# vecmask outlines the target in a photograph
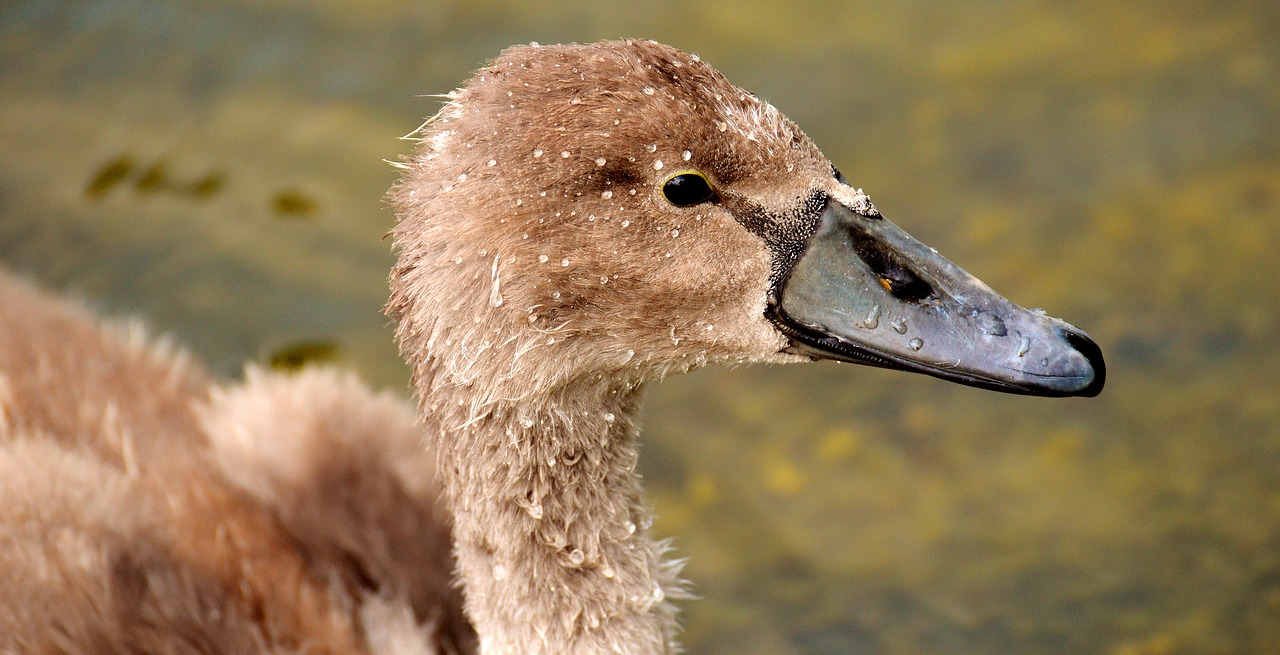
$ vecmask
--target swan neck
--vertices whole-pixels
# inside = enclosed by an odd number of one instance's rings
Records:
[[[635,419],[641,391],[636,385],[571,384],[546,397],[496,404],[481,411],[465,404],[470,395],[465,387],[431,389],[423,397],[438,401],[429,416],[442,419],[428,431],[437,437],[446,493],[455,521],[455,545],[467,611],[478,632],[483,655],[607,653],[650,655],[674,652],[675,609],[668,599],[681,593],[675,565],[662,562],[664,546],[649,538],[650,515],[643,502],[636,467],[638,456]]]

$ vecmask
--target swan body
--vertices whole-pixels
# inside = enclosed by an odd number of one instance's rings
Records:
[[[101,322],[82,306],[51,297],[0,270],[0,418],[0,653],[468,653],[475,639],[452,586],[447,515],[437,502],[433,458],[421,448],[412,410],[399,398],[371,392],[351,375],[318,369],[287,375],[250,368],[243,383],[220,386],[193,360],[170,347],[150,343],[136,324]]]
[[[35,307],[0,317],[0,652],[338,652],[646,655],[677,652],[674,599],[687,595],[663,543],[653,541],[637,475],[637,412],[645,383],[708,364],[781,363],[827,358],[916,371],[996,390],[1047,395],[1095,395],[1104,383],[1101,353],[1085,335],[1061,321],[1017,307],[886,220],[794,124],[693,56],[653,42],[628,40],[584,45],[511,47],[450,96],[443,109],[416,132],[419,144],[389,196],[399,219],[393,233],[398,254],[386,308],[411,371],[418,411],[330,370],[287,376],[250,368],[242,384],[217,385],[192,361],[98,324],[88,313],[0,275],[0,307]]]

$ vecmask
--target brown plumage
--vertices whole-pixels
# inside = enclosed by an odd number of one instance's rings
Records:
[[[648,40],[512,48],[479,72],[418,130],[420,144],[390,196],[398,218],[388,312],[411,370],[419,414],[330,370],[283,376],[250,368],[243,383],[217,387],[195,364],[114,329],[99,329],[88,314],[0,276],[0,307],[32,308],[0,317],[0,652],[451,652],[650,655],[677,651],[674,599],[685,594],[665,545],[652,540],[637,477],[636,415],[644,383],[707,364],[798,361],[821,356],[918,370],[979,386],[1056,395],[1089,395],[1101,389],[1101,356],[1088,339],[1059,321],[1015,307],[884,220],[792,122],[694,57]],[[787,315],[863,302],[857,326],[796,321]],[[953,332],[995,353],[964,362],[933,354]],[[690,198],[668,195],[668,182],[678,174],[707,193]],[[940,334],[907,327],[907,317],[951,322]],[[844,266],[843,284],[821,286],[826,266]],[[879,326],[883,310],[885,345],[857,346]],[[456,569],[461,595],[447,581]]]
[[[86,309],[50,297],[0,271],[0,389],[0,651],[24,653],[444,653],[469,650],[474,640],[449,583],[448,520],[436,502],[432,460],[421,450],[412,412],[399,400],[371,392],[348,375],[316,369],[291,377],[251,369],[244,384],[216,387],[200,367],[172,349],[148,344],[136,324],[101,325]]]

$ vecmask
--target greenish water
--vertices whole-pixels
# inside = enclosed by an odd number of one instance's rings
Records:
[[[839,365],[704,372],[666,382],[651,393],[643,465],[663,535],[672,533],[704,600],[687,605],[685,641],[692,653],[804,654],[1033,653],[1136,655],[1280,652],[1280,173],[1280,10],[1274,2],[878,2],[832,8],[828,2],[637,3],[630,8],[571,3],[248,0],[224,2],[9,2],[0,4],[0,261],[113,312],[141,315],[232,376],[249,357],[289,363],[316,357],[357,367],[373,383],[402,389],[405,377],[381,315],[391,216],[380,200],[405,134],[436,108],[427,94],[449,90],[509,43],[649,36],[694,51],[795,118],[888,216],[1021,304],[1044,307],[1091,332],[1109,357],[1110,385],[1097,400],[1041,400],[989,394],[914,376]]]

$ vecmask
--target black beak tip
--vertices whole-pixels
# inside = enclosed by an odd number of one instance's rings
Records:
[[[1094,372],[1093,380],[1085,387],[1071,394],[1084,397],[1094,397],[1100,394],[1105,384],[1106,378],[1106,365],[1100,347],[1088,336],[1080,332],[1065,328],[1061,330],[1062,335],[1069,345],[1079,352],[1090,364]]]

